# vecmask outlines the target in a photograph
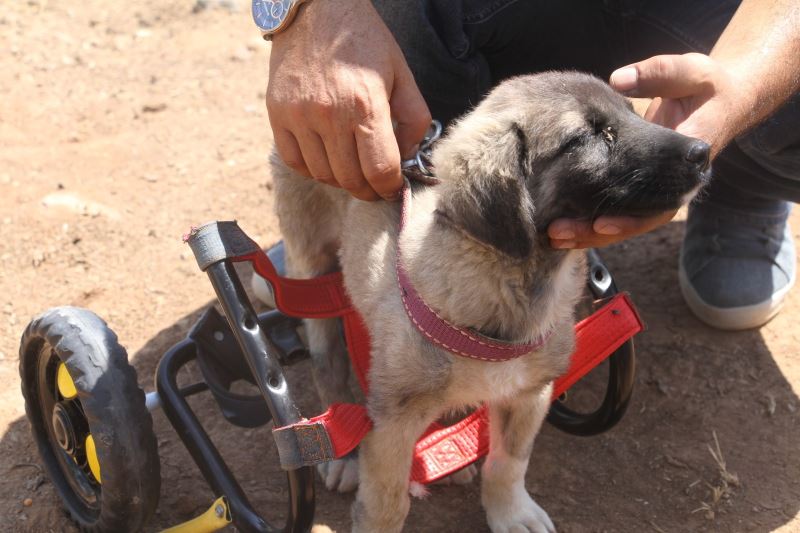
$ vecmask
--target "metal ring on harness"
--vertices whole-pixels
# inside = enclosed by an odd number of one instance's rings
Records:
[[[430,166],[430,157],[433,144],[440,138],[443,130],[441,123],[437,120],[433,120],[414,158],[403,160],[401,164],[401,170],[405,172],[413,168],[419,169],[420,173],[426,177],[430,178],[434,178],[433,170]]]

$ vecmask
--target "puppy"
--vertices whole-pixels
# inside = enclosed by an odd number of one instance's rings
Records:
[[[432,160],[440,185],[414,188],[403,231],[399,232],[400,203],[357,201],[343,191],[298,176],[273,157],[277,212],[285,241],[288,276],[308,279],[341,268],[349,296],[365,321],[373,343],[367,407],[375,426],[361,444],[358,457],[335,461],[319,469],[329,489],[359,490],[353,508],[353,532],[383,533],[400,532],[409,508],[409,474],[414,444],[423,431],[445,412],[484,403],[489,407],[491,449],[482,468],[482,502],[492,532],[522,531],[553,532],[553,523],[525,490],[524,479],[535,436],[549,408],[553,379],[565,371],[574,347],[574,309],[585,285],[584,258],[582,251],[551,249],[545,230],[556,217],[591,219],[606,214],[643,216],[677,208],[691,199],[708,175],[708,145],[640,119],[625,100],[598,79],[583,74],[554,72],[513,78],[501,84],[477,107],[451,127],[434,148]],[[538,350],[505,362],[486,362],[456,355],[430,344],[412,325],[403,309],[394,266],[399,249],[410,281],[427,304],[449,323],[510,342],[526,342],[550,334]],[[315,382],[323,404],[354,401],[348,385],[349,361],[336,320],[308,320],[307,327]]]

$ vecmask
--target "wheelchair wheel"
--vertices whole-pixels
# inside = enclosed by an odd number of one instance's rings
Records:
[[[128,362],[126,351],[118,342],[115,334],[102,319],[86,309],[63,307],[49,310],[32,321],[23,334],[20,349],[20,373],[27,414],[42,461],[67,510],[82,529],[94,532],[140,531],[156,509],[160,488],[160,468],[151,416],[145,406],[144,392],[138,387],[136,372]]]

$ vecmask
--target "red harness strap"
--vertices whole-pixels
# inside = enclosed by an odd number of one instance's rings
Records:
[[[353,366],[363,390],[367,393],[370,352],[369,334],[361,318],[353,308],[344,290],[341,274],[336,273],[309,280],[290,279],[279,276],[266,254],[260,251],[233,258],[234,261],[252,261],[255,271],[271,283],[278,308],[287,315],[309,318],[341,317],[344,322],[345,337]],[[467,466],[488,452],[489,438],[488,418],[485,408],[480,408],[456,424],[446,428],[434,422],[419,440],[415,448],[411,479],[421,483],[429,483]],[[372,426],[364,405],[348,404],[334,404],[323,414],[303,422],[273,430],[276,434],[285,432],[313,434],[313,438],[291,438],[297,449],[280,457],[283,468],[294,468],[343,457],[354,450]],[[612,353],[628,339],[642,329],[642,323],[627,295],[620,293],[592,315],[575,326],[577,344],[568,372],[555,381],[553,396],[554,400]]]

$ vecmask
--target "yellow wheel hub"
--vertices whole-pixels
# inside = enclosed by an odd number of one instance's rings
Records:
[[[71,399],[77,396],[77,390],[73,381],[64,363],[63,362],[59,364],[57,371],[57,386],[60,394],[66,399]]]
[[[85,444],[85,448],[87,459],[91,472],[98,483],[101,483],[100,467],[93,437],[90,433],[86,438]]]

